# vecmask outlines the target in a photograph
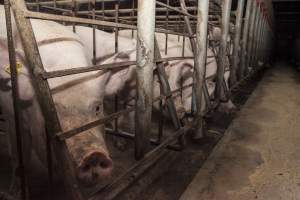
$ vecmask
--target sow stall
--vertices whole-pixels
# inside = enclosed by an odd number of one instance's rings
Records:
[[[212,112],[222,102],[230,99],[230,95],[241,84],[267,64],[271,55],[273,35],[272,30],[272,18],[267,1],[238,0],[237,11],[232,11],[232,0],[188,1],[183,0],[175,1],[166,0],[162,1],[149,0],[145,1],[89,0],[63,0],[43,1],[5,0],[6,16],[11,75],[13,93],[17,141],[11,141],[18,150],[18,155],[13,155],[19,159],[20,176],[23,199],[27,199],[26,178],[26,165],[23,159],[21,130],[19,130],[19,107],[17,66],[11,25],[10,6],[13,12],[25,51],[26,57],[36,84],[36,93],[46,122],[48,174],[50,184],[53,184],[53,152],[61,167],[61,172],[66,190],[72,199],[112,199],[128,187],[164,155],[167,154],[165,149],[180,151],[185,145],[185,136],[191,129],[199,135],[205,136],[204,116],[208,112]],[[137,80],[136,103],[122,110],[118,109],[118,97],[115,98],[115,112],[97,120],[68,131],[62,131],[47,79],[94,71],[120,69],[125,68],[131,65],[136,65]],[[77,68],[47,72],[44,69],[29,19],[36,19],[51,20],[74,26],[72,31],[76,32],[76,24],[93,27],[93,62],[97,56],[96,48],[97,44],[95,29],[101,29],[115,33],[115,52],[118,52],[118,30],[128,29],[137,31],[137,54],[136,61],[131,61],[89,66],[84,66]],[[116,122],[113,129],[107,129],[106,133],[134,140],[135,157],[137,161],[125,172],[103,188],[96,192],[88,195],[83,195],[79,189],[71,159],[66,145],[65,140],[84,131],[112,121]],[[193,83],[177,90],[171,91],[163,64],[167,61],[193,59],[194,63]],[[189,87],[193,88],[192,122],[184,123],[178,118],[172,96]],[[174,127],[176,131],[166,137],[163,131],[163,120],[159,120],[156,138],[150,137],[152,114],[152,103],[160,101],[160,113],[166,105]],[[165,47],[166,52],[168,48],[168,36],[173,35],[178,35],[178,39],[182,38],[182,57],[161,58],[154,32],[166,34]],[[218,63],[217,68],[215,96],[212,100],[209,96],[205,82],[207,46],[212,46]],[[120,116],[135,111],[135,133],[128,133],[118,129],[117,121]],[[152,92],[153,72],[158,74],[161,90],[161,97],[152,99]],[[221,37],[219,41],[210,41],[208,36],[212,31],[214,27],[219,27],[221,31]],[[184,48],[189,41],[194,57],[185,56]],[[224,78],[225,69],[230,69],[230,84],[227,88]],[[200,110],[202,103],[202,93],[208,109],[204,112]],[[226,59],[230,59],[229,66],[226,66]]]

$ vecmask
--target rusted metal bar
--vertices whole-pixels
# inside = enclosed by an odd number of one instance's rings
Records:
[[[245,74],[245,70],[247,61],[248,53],[248,37],[250,22],[250,16],[253,9],[254,4],[252,0],[247,0],[246,12],[245,15],[244,22],[242,43],[241,52],[242,53],[241,58],[241,65],[239,69],[239,77],[238,75],[239,80],[241,80]]]
[[[18,177],[14,177],[15,180],[20,180],[21,192],[21,200],[27,200],[27,195],[26,172],[26,168],[24,160],[23,147],[23,137],[21,133],[21,127],[20,122],[21,124],[20,118],[21,110],[19,106],[20,104],[19,90],[18,83],[18,76],[16,58],[13,38],[11,14],[10,9],[9,0],[5,0],[4,3],[6,22],[7,41],[9,57],[10,70],[11,74],[12,97],[13,105],[14,116],[15,128],[15,136],[10,135],[10,141],[12,157],[12,162],[16,162],[13,164],[18,166],[14,166],[16,167],[13,175]],[[16,139],[16,141],[12,140]],[[18,172],[15,171],[18,170]]]
[[[194,78],[194,83],[195,85],[194,89],[196,97],[196,105],[197,109],[196,114],[196,131],[197,131],[195,135],[197,139],[202,138],[204,134],[203,131],[203,114],[201,110],[202,105],[203,90],[205,82],[205,70],[206,66],[207,48],[208,17],[209,0],[205,0],[207,1],[199,1],[198,4],[198,14],[197,16],[198,20],[196,32],[196,46],[197,48],[195,54],[195,63],[194,70],[195,68]]]
[[[218,58],[217,78],[216,85],[216,98],[217,102],[221,101],[224,96],[225,91],[224,91],[223,87],[224,81],[225,61],[226,57],[225,59],[227,48],[227,42],[229,30],[230,15],[231,11],[231,7],[232,1],[230,0],[223,0],[222,3],[222,15],[221,34],[220,45],[219,49]]]
[[[168,82],[168,78],[166,74],[164,65],[162,63],[158,63],[157,66],[157,72],[159,79],[161,88],[161,92],[164,96],[169,97],[167,96],[172,96],[171,94],[171,90],[170,86]],[[176,130],[181,128],[180,120],[177,115],[176,108],[174,102],[172,98],[167,98],[166,100],[166,104],[171,118],[174,126]],[[155,53],[155,59],[161,59],[161,57],[158,45],[156,38],[155,39],[155,45],[154,49]],[[180,144],[183,145],[184,145],[184,138],[181,138],[180,140]]]
[[[149,134],[151,129],[152,109],[153,76],[154,60],[154,42],[155,20],[155,0],[138,0],[138,13],[137,46],[137,65],[136,69],[137,77],[137,93],[135,119],[135,156],[137,160],[143,158],[149,147]]]
[[[36,94],[40,104],[43,116],[46,118],[45,123],[47,131],[54,137],[55,133],[62,131],[59,121],[53,100],[51,95],[49,86],[47,81],[38,75],[44,71],[43,66],[34,35],[29,19],[26,19],[24,12],[25,8],[25,4],[23,0],[15,0],[10,2],[14,12],[15,19],[21,39],[24,49],[27,60],[28,66],[32,75],[34,79]],[[78,189],[78,185],[77,181],[75,177],[75,170],[65,142],[54,139],[53,138],[52,142],[56,157],[61,167],[61,173],[68,193],[72,199],[77,200],[82,200],[82,196]]]
[[[239,60],[239,56],[241,52],[239,51],[240,49],[240,43],[242,23],[243,13],[244,8],[245,0],[239,0],[238,2],[238,6],[236,12],[235,31],[234,38],[233,57],[233,63],[231,67],[229,68],[231,69],[230,76],[230,85],[234,85],[237,80],[237,76]]]

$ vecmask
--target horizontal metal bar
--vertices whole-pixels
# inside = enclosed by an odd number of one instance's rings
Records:
[[[50,14],[36,12],[30,11],[26,10],[28,11],[24,11],[25,17],[29,18],[40,19],[57,21],[66,22],[83,24],[94,25],[104,26],[121,28],[130,29],[136,29],[136,26],[129,25],[125,24],[118,23],[105,21],[82,18],[66,16]]]
[[[100,119],[86,124],[82,126],[65,132],[59,133],[58,132],[57,137],[61,140],[65,140],[78,134],[87,130],[91,129],[95,127],[113,120],[114,119],[118,118],[121,115],[123,115],[131,112],[135,110],[135,108],[133,107],[131,108],[125,109],[115,113],[111,114]]]
[[[35,12],[30,11],[26,10],[28,11],[24,11],[25,17],[29,18],[40,19],[56,21],[74,23],[92,25],[104,26],[109,27],[119,28],[136,30],[138,28],[136,26],[125,24],[118,23],[105,21],[101,20],[97,20],[82,18],[75,17],[65,16],[50,14]],[[192,35],[186,34],[164,29],[159,28],[155,28],[155,32],[172,34],[190,37],[195,37]]]
[[[189,16],[191,18],[197,19],[197,17],[186,12],[179,9],[175,7],[170,6],[164,3],[157,1],[156,0],[156,4],[157,4],[161,6],[165,7],[169,9],[177,12],[186,16]]]
[[[33,2],[26,2],[26,5],[29,6],[33,6],[48,5],[48,6],[51,5],[65,5],[72,4],[73,2],[73,0],[58,0],[54,1],[49,1]],[[76,3],[80,4],[84,4],[91,3],[91,1],[83,0],[76,0]],[[95,0],[96,3],[101,2],[116,2],[119,0]]]
[[[130,139],[130,140],[134,139],[135,135],[131,133],[129,133],[125,131],[118,130],[117,132],[114,130],[109,128],[105,128],[105,133],[108,134],[121,137],[123,138]],[[179,151],[183,149],[180,146],[170,145],[166,147],[166,148],[170,150]],[[150,144],[152,145],[156,145],[157,147],[160,143],[156,140],[154,139],[150,139]]]
[[[77,74],[95,71],[100,70],[105,70],[114,69],[118,68],[127,67],[131,65],[136,65],[136,61],[128,61],[126,62],[122,62],[106,64],[93,66],[83,67],[69,69],[52,71],[50,72],[46,72],[46,71],[42,73],[42,77],[45,79],[60,77]]]

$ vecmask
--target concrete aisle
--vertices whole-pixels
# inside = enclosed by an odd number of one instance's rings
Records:
[[[300,73],[295,70],[284,63],[278,63],[266,73],[264,77],[222,139],[181,197],[181,200],[249,200],[253,199],[264,200],[300,200]]]

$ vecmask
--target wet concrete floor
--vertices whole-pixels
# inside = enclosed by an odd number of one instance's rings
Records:
[[[225,135],[217,145],[179,200],[248,200],[252,199],[265,200],[296,200],[300,199],[300,91],[300,73],[295,70],[286,63],[281,62],[276,64],[273,68],[267,71],[264,77],[226,132]]]

